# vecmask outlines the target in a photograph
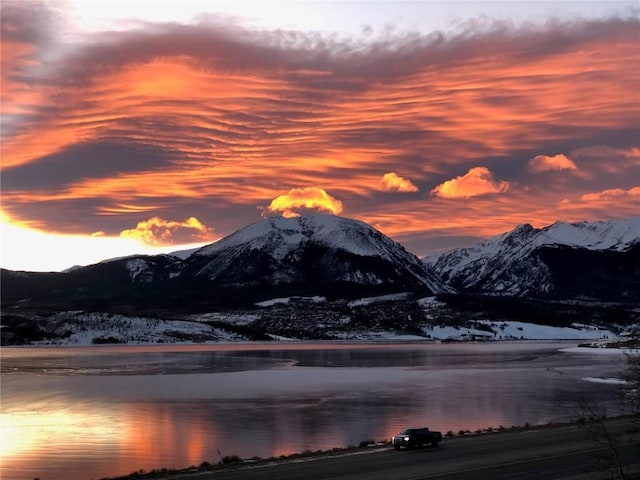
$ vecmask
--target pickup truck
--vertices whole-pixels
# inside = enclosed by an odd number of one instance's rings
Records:
[[[397,450],[403,447],[411,449],[415,447],[429,444],[435,448],[442,439],[442,435],[441,432],[435,431],[430,431],[427,427],[421,428],[409,428],[404,430],[399,434],[392,437],[392,441],[393,447]]]

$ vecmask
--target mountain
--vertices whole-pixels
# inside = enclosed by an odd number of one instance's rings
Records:
[[[369,288],[393,289],[398,291],[424,289],[436,294],[445,291],[441,281],[416,256],[406,251],[403,247],[364,222],[328,215],[316,215],[290,218],[274,217],[252,224],[217,242],[199,249],[185,260],[182,275],[201,277],[228,285],[238,286],[277,285],[308,285],[317,286],[356,285]]]
[[[538,229],[526,224],[470,247],[458,249],[424,258],[424,263],[435,270],[448,285],[464,292],[514,296],[564,298],[589,298],[603,300],[640,301],[640,218],[601,222],[557,223]]]
[[[214,243],[201,248],[183,259],[173,255],[135,256],[115,259],[58,273],[14,272],[2,269],[3,308],[18,303],[58,309],[110,309],[129,310],[160,308],[205,309],[213,305],[244,305],[278,296],[303,295],[325,295],[332,298],[353,298],[364,295],[377,295],[409,291],[429,295],[451,291],[420,259],[407,251],[399,244],[363,222],[329,215],[315,215],[295,218],[269,218],[250,225]]]

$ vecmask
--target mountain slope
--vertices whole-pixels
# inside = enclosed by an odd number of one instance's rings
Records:
[[[402,246],[363,222],[329,215],[313,215],[293,218],[273,217],[254,223],[215,243],[201,248],[185,260],[182,275],[206,278],[217,283],[236,286],[283,285],[306,285],[312,288],[331,285],[352,285],[388,290],[426,290],[432,293],[447,291],[440,280],[415,256],[406,251]]]
[[[529,225],[520,225],[513,230],[480,243],[474,246],[427,257],[423,261],[440,275],[446,283],[460,290],[476,293],[487,293],[522,296],[543,296],[573,298],[584,296],[605,299],[630,299],[639,296],[640,288],[640,218],[604,222],[557,223],[537,230]]]

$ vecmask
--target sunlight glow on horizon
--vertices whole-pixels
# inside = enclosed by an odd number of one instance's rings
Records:
[[[0,266],[9,270],[38,272],[61,271],[76,266],[84,266],[94,264],[106,260],[134,255],[154,255],[201,247],[204,243],[177,245],[149,246],[130,238],[107,236],[75,235],[51,233],[17,226],[7,222],[3,217],[0,226],[1,237],[0,242]],[[21,255],[14,255],[17,251]]]

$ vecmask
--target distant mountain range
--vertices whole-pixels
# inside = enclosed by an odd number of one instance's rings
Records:
[[[468,248],[462,248],[424,258],[425,264],[434,270],[446,284],[460,292],[540,298],[581,299],[640,302],[640,218],[603,222],[555,223],[544,228],[536,229],[527,224]]]
[[[538,230],[526,224],[474,246],[420,259],[366,223],[329,215],[312,215],[293,218],[272,217],[252,224],[183,258],[175,255],[137,256],[115,259],[58,273],[19,272],[2,270],[2,308],[40,308],[54,310],[108,310],[169,309],[184,312],[209,310],[213,307],[245,306],[276,297],[321,295],[331,299],[350,299],[411,291],[419,296],[462,293],[517,297],[559,299],[581,299],[624,302],[640,302],[640,219],[614,220],[606,222],[557,223]]]

